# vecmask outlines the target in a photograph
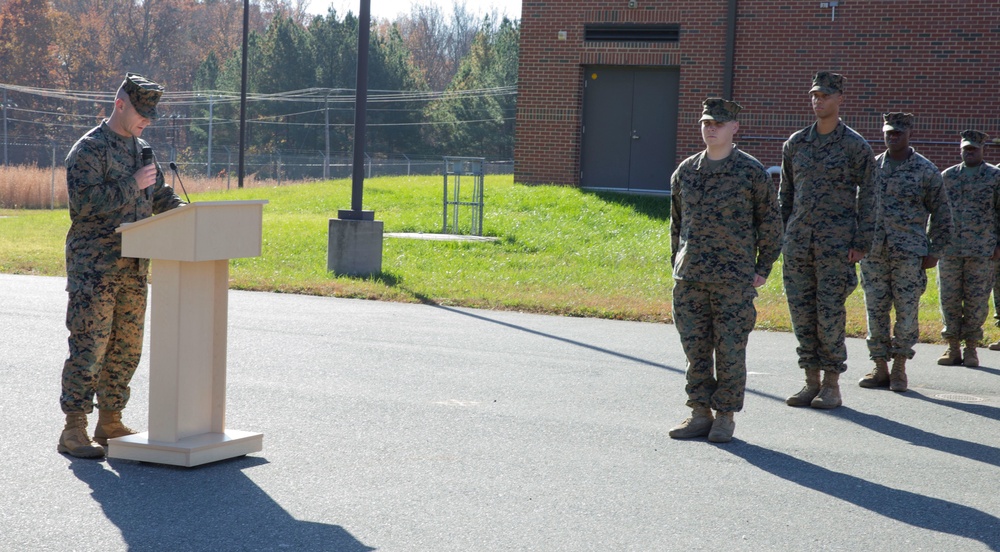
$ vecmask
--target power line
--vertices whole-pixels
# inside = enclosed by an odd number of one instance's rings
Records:
[[[388,105],[395,103],[408,104],[452,100],[463,100],[517,95],[516,85],[480,89],[440,91],[391,91],[379,90],[371,91],[368,101],[375,104],[387,106],[368,110],[373,114],[423,115],[422,108],[393,108]],[[325,105],[321,108],[274,114],[259,115],[255,120],[262,121],[322,114],[325,110],[351,112],[353,108],[341,107],[337,105],[354,104],[353,90],[349,89],[311,88],[270,94],[248,94],[248,100],[255,103],[288,102]],[[237,104],[239,96],[230,92],[213,90],[209,91],[182,91],[164,94],[159,105],[165,108],[184,107],[204,108],[211,105]],[[43,88],[4,84],[0,84],[0,88],[41,98],[100,104],[113,102],[115,94]],[[27,124],[41,124],[74,128],[84,125],[65,125],[65,119],[99,120],[102,116],[65,111],[56,111],[11,107],[7,111],[43,117],[59,117],[63,123],[47,122],[8,118],[8,122]],[[189,116],[176,119],[187,122],[208,122],[206,117]],[[419,122],[407,121],[397,124],[407,126],[438,123],[431,121]],[[215,116],[214,123],[225,124],[233,120]],[[471,119],[457,122],[474,123],[488,121],[494,119]],[[299,125],[310,125],[306,123],[285,121],[280,124]],[[394,123],[379,123],[379,126],[392,126]]]
[[[428,91],[424,90],[370,90],[368,114],[372,117],[367,126],[380,129],[406,129],[431,128],[457,129],[463,126],[489,124],[508,128],[515,119],[512,106],[517,94],[517,87],[513,85],[469,90]],[[0,89],[20,97],[29,96],[36,99],[14,100],[21,102],[21,106],[8,102],[3,114],[5,121],[16,126],[13,134],[4,133],[6,145],[46,136],[53,146],[79,134],[101,122],[110,112],[116,93],[49,89],[0,83]],[[287,138],[297,128],[309,134],[337,128],[338,140],[343,140],[344,132],[354,126],[352,114],[355,100],[353,89],[339,88],[310,88],[269,94],[250,94],[247,101],[257,105],[247,124],[265,134]],[[196,151],[207,146],[207,151],[212,152],[213,142],[210,129],[208,143],[191,144],[191,132],[202,133],[213,127],[230,133],[239,123],[232,112],[241,100],[236,93],[214,90],[165,92],[159,104],[161,116],[158,123],[148,128],[150,141],[169,142],[172,151],[177,145],[177,132],[181,131],[181,141]],[[460,107],[462,120],[438,120],[426,110],[437,102],[456,102]],[[483,99],[504,99],[501,105],[479,105]],[[229,150],[223,143],[231,137],[215,142],[215,147]],[[84,105],[66,105],[58,102],[84,102]],[[304,143],[300,134],[297,143]]]
[[[516,95],[516,85],[466,90],[422,91],[396,91],[374,90],[370,91],[369,101],[382,103],[389,102],[426,102],[471,97],[487,97]],[[260,102],[354,103],[353,89],[310,88],[269,94],[248,94],[248,101]],[[50,99],[56,99],[79,102],[106,103],[114,103],[115,92],[100,92],[78,91],[32,87],[0,83],[0,88],[29,95]],[[213,90],[164,92],[160,105],[204,105],[208,103],[237,103],[241,98],[234,92]]]

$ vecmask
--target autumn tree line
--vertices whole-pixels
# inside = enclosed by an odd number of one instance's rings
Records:
[[[168,89],[161,102],[161,119],[142,135],[156,146],[169,146],[179,158],[204,156],[209,144],[234,147],[239,143],[239,94],[241,82],[243,3],[237,0],[0,0],[0,107],[3,111],[5,155],[8,144],[70,144],[109,113],[113,94],[126,71],[143,73]],[[494,13],[479,17],[458,3],[449,14],[434,5],[418,5],[394,20],[373,19],[369,46],[367,151],[419,155],[466,155],[509,160],[513,153],[519,22]],[[248,61],[247,152],[352,151],[359,19],[351,12],[341,15],[331,8],[324,16],[307,14],[300,0],[260,0],[250,4]]]

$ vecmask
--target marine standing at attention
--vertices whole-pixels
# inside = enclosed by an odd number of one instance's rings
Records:
[[[682,162],[671,177],[671,260],[675,282],[673,290],[673,316],[687,360],[686,389],[692,416],[670,431],[669,436],[677,439],[707,436],[710,442],[727,442],[732,439],[735,423],[732,416],[743,408],[746,379],[746,345],[756,320],[756,288],[764,284],[780,251],[781,223],[776,196],[769,176],[759,161],[735,147],[732,136],[740,130],[737,116],[741,109],[738,103],[718,98],[704,100],[701,130],[706,149]]]
[[[779,199],[784,223],[783,260],[783,277],[793,329],[798,342],[798,363],[805,373],[805,387],[785,401],[789,406],[831,409],[842,405],[838,376],[847,370],[846,329],[846,300],[857,286],[856,263],[864,257],[871,245],[874,220],[874,190],[871,177],[874,154],[866,140],[840,120],[839,111],[844,99],[844,78],[837,73],[819,72],[814,77],[810,95],[812,107],[817,119],[814,124],[793,134],[783,146]]]
[[[953,218],[953,229],[951,242],[940,262],[938,269],[940,304],[944,325],[942,336],[948,343],[948,348],[938,360],[939,365],[963,365],[967,367],[979,367],[977,350],[983,338],[983,325],[988,315],[990,293],[993,287],[994,263],[1000,256],[998,240],[1000,233],[1000,169],[984,162],[983,146],[989,138],[986,133],[974,129],[960,132],[961,162],[943,171],[942,175]],[[964,340],[964,352],[960,347]]]
[[[916,354],[913,347],[919,339],[919,301],[926,287],[926,270],[936,266],[951,233],[950,210],[939,170],[933,163],[909,146],[915,116],[908,113],[895,112],[884,114],[883,134],[887,150],[875,158],[874,181],[876,192],[876,210],[874,238],[870,252],[861,262],[861,282],[864,290],[868,330],[867,345],[875,368],[858,383],[863,388],[878,388],[889,387],[892,391],[903,392],[907,390],[906,362]],[[890,327],[890,312],[894,308],[896,315],[895,324]],[[892,361],[891,375],[888,366],[890,357]]]

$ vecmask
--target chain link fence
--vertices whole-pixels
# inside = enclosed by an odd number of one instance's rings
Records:
[[[5,143],[0,154],[0,173],[4,176],[0,183],[0,207],[30,206],[44,208],[65,208],[65,159],[73,144]],[[329,157],[319,150],[313,152],[287,151],[244,155],[245,178],[261,181],[275,182],[279,185],[289,183],[351,178],[353,167],[353,154],[349,152],[332,153]],[[168,162],[175,162],[181,175],[225,180],[227,189],[238,187],[238,148],[225,146],[214,148],[210,156],[208,152],[191,153],[153,144],[158,160],[166,171]],[[365,156],[365,178],[382,177],[444,175],[444,156],[373,153]],[[484,164],[485,174],[513,174],[513,160],[489,160]],[[50,170],[50,178],[35,178],[30,182],[18,182],[16,167],[27,167]]]
[[[321,152],[309,153],[281,151],[270,153],[244,155],[245,174],[260,179],[274,180],[278,182],[307,181],[351,178],[353,167],[353,154],[349,152],[332,154],[328,157]],[[405,154],[365,154],[365,178],[419,175],[443,175],[443,156],[412,156]],[[238,170],[238,152],[224,147],[222,155],[214,152],[210,165],[207,156],[201,158],[184,156],[179,159],[172,154],[170,160],[175,161],[178,167],[186,173],[200,173],[208,177],[228,175],[235,177]],[[513,160],[495,160],[487,163],[487,174],[513,174]]]

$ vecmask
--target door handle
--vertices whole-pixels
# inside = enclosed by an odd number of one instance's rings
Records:
[[[633,130],[632,133],[631,138],[634,140],[639,140],[640,138],[637,132],[638,131]]]

